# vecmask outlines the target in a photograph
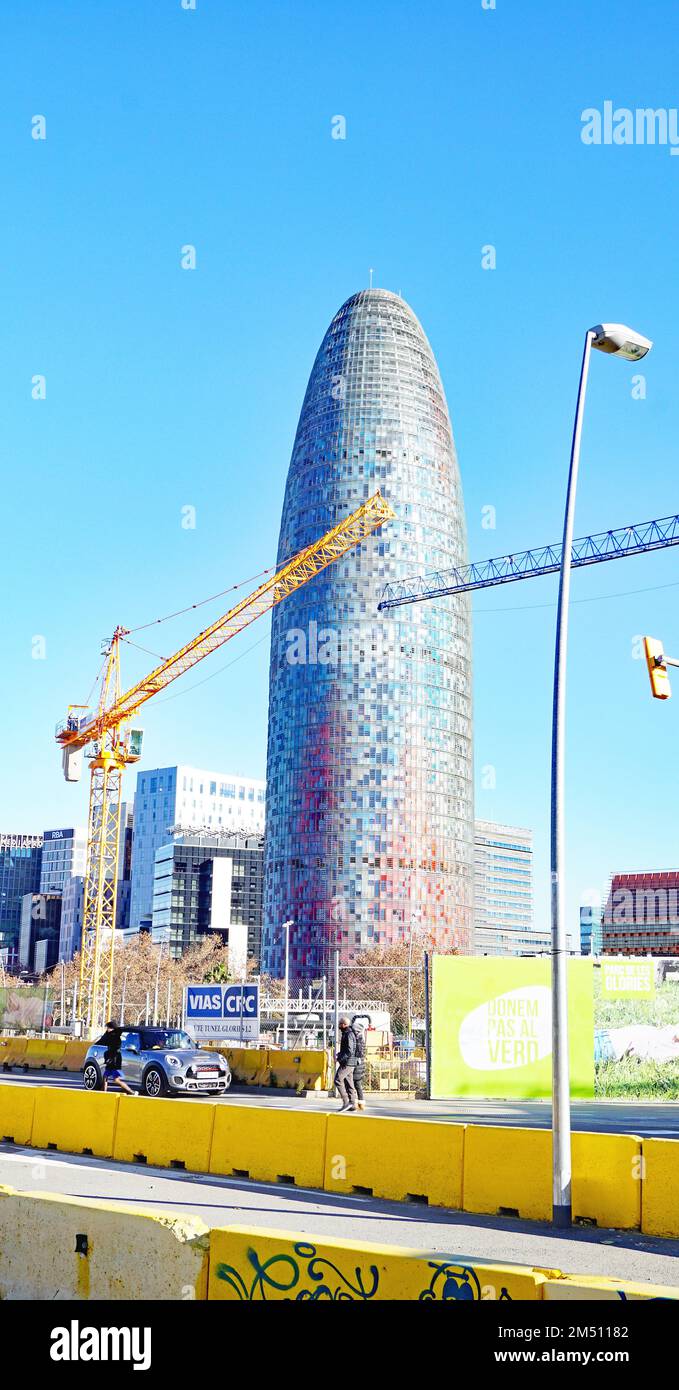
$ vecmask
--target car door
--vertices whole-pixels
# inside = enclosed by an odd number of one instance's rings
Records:
[[[123,1079],[130,1085],[141,1086],[142,1061],[141,1054],[141,1038],[138,1032],[131,1030],[122,1033],[121,1042],[122,1072]]]

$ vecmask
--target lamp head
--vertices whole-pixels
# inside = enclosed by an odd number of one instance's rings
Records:
[[[652,346],[652,341],[623,324],[600,324],[590,330],[594,336],[592,346],[606,353],[620,356],[631,361],[637,361],[644,357],[650,350]]]

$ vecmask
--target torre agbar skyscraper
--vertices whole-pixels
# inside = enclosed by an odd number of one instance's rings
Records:
[[[272,620],[267,778],[265,901],[262,970],[277,976],[283,974],[286,921],[290,926],[290,974],[309,978],[329,972],[336,947],[344,964],[368,947],[398,942],[418,933],[441,950],[472,948],[473,834],[471,627],[468,595],[410,605],[381,614],[377,607],[387,582],[466,563],[466,536],[460,478],[445,396],[434,356],[416,316],[399,295],[373,288],[351,296],[334,316],[317,354],[304,399],[287,478],[278,550],[279,563],[323,534],[379,488],[392,505],[397,517],[275,608]]]

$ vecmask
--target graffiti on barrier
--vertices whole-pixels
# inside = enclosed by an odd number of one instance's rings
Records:
[[[419,1294],[419,1301],[451,1301],[483,1301],[483,1292],[475,1270],[469,1266],[455,1264],[430,1262],[429,1267],[434,1270],[429,1287]],[[498,1301],[512,1301],[506,1288],[502,1287]]]
[[[281,1296],[298,1301],[326,1299],[332,1301],[367,1301],[376,1297],[379,1283],[379,1274],[376,1266],[370,1266],[366,1278],[359,1266],[353,1271],[354,1283],[328,1259],[318,1255],[315,1246],[299,1241],[292,1246],[293,1254],[277,1253],[262,1261],[253,1247],[248,1249],[247,1257],[253,1271],[248,1283],[234,1267],[221,1263],[217,1266],[217,1277],[227,1283],[236,1293],[240,1301],[253,1301]]]
[[[265,1301],[275,1299],[287,1301],[369,1301],[390,1295],[380,1291],[380,1271],[374,1263],[363,1269],[357,1264],[348,1275],[310,1243],[296,1241],[288,1252],[280,1251],[263,1258],[251,1246],[247,1251],[247,1259],[250,1267],[245,1277],[235,1266],[224,1263],[217,1264],[217,1277],[229,1286],[239,1301]],[[464,1264],[430,1261],[425,1268],[433,1271],[428,1286],[408,1295],[415,1301],[482,1301],[484,1294],[475,1270]],[[503,1287],[499,1296],[501,1301],[511,1300],[508,1291]]]

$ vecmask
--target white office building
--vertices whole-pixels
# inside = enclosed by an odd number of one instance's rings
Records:
[[[533,832],[527,829],[481,821],[475,821],[475,954],[492,956],[533,954],[547,950],[550,944],[548,933],[533,930]]]
[[[79,828],[44,830],[39,892],[44,893],[62,893],[67,880],[74,876],[84,876],[86,869],[87,837],[85,829]]]
[[[59,944],[59,962],[69,962],[80,948],[82,936],[85,878],[80,875],[73,875],[66,882],[63,889]]]
[[[183,765],[138,772],[134,806],[134,825],[131,872],[129,931],[150,928],[152,919],[155,854],[160,847],[189,832],[263,834],[265,822],[265,780],[209,771]]]

